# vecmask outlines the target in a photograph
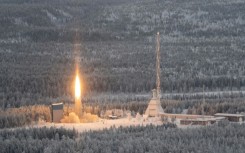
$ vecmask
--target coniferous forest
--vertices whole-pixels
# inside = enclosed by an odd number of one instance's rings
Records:
[[[161,88],[162,94],[161,105],[166,113],[181,113],[205,115],[213,115],[217,113],[245,113],[245,105],[245,2],[241,0],[40,0],[0,0],[0,153],[15,153],[20,152],[31,153],[35,152],[54,153],[58,152],[111,153],[134,153],[146,152],[153,153],[157,152],[170,153],[243,153],[245,149],[245,125],[223,122],[210,126],[194,128],[181,129],[170,123],[159,126],[113,127],[99,131],[89,131],[79,134],[75,129],[71,130],[52,127],[33,128],[37,123],[51,121],[50,104],[63,101],[65,110],[74,103],[74,94],[75,58],[78,65],[82,80],[82,100],[84,112],[95,114],[101,117],[106,110],[117,109],[125,111],[131,111],[132,116],[138,113],[143,114],[151,97],[151,90],[155,88],[156,33],[160,31],[161,71]]]
[[[177,93],[202,92],[204,86],[206,91],[243,91],[245,84],[244,52],[245,2],[238,0],[184,0],[119,0],[62,0],[0,0],[0,104],[3,108],[10,107],[18,107],[22,105],[43,104],[49,104],[54,101],[71,99],[73,92],[71,84],[74,79],[75,65],[75,57],[79,57],[81,74],[83,81],[84,95],[90,97],[90,93],[111,93],[115,94],[122,93],[149,93],[155,86],[155,35],[159,30],[161,37],[161,87],[163,93]]]
[[[22,152],[39,152],[50,153],[54,152],[59,153],[75,152],[92,153],[94,152],[99,153],[111,153],[115,152],[122,153],[168,153],[200,153],[243,153],[245,148],[245,130],[244,125],[234,124],[230,124],[226,122],[220,122],[219,124],[211,126],[199,128],[181,129],[175,128],[175,125],[171,124],[167,124],[160,126],[133,127],[121,128],[109,128],[111,129],[95,132],[88,132],[80,134],[80,135],[73,130],[58,129],[52,128],[41,128],[10,130],[6,130],[0,131],[0,144],[1,148],[0,152],[6,153],[7,152],[11,153]]]

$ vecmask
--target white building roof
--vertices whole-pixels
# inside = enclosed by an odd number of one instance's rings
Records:
[[[181,120],[195,121],[216,121],[223,120],[226,118],[224,117],[214,117],[210,118],[203,118],[189,119],[183,119]]]
[[[56,105],[63,105],[63,103],[53,103],[55,104],[51,104],[55,106]]]
[[[216,113],[215,116],[219,116],[230,117],[244,117],[245,115],[239,114],[235,114],[221,113]]]

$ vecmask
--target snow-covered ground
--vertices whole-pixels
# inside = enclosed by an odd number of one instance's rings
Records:
[[[113,126],[118,127],[123,126],[121,127],[136,126],[140,125],[142,126],[151,125],[149,124],[157,125],[161,125],[163,124],[159,119],[155,118],[150,118],[146,121],[143,121],[143,119],[138,119],[134,118],[130,119],[126,118],[121,118],[123,119],[119,119],[111,120],[101,119],[100,121],[92,123],[43,123],[36,125],[32,126],[35,127],[45,127],[43,126],[50,127],[55,127],[59,128],[62,127],[68,129],[75,129],[79,132],[84,132],[92,130],[101,130],[112,127]]]
[[[100,121],[91,123],[59,123],[41,122],[37,123],[39,124],[34,124],[24,127],[25,128],[35,128],[48,127],[48,128],[52,127],[69,129],[73,129],[73,128],[79,132],[80,133],[88,131],[96,131],[110,128],[111,127],[117,127],[115,128],[121,127],[138,126],[142,126],[151,125],[149,124],[155,125],[155,126],[164,124],[163,122],[158,119],[160,118],[148,118],[146,122],[142,119],[131,118],[131,119],[126,118],[122,118],[120,119],[116,119],[112,120],[106,119],[100,119]],[[203,127],[205,126],[199,125],[180,125],[180,124],[176,119],[175,124],[176,124],[178,128],[184,129],[197,128]],[[24,128],[22,127],[17,127],[15,128],[9,128],[9,130],[14,130],[20,128]],[[244,124],[245,126],[245,122],[241,122],[238,124]],[[238,123],[233,123],[236,124]]]

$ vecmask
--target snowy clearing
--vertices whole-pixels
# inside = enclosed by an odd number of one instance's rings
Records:
[[[91,123],[49,123],[47,122],[32,126],[35,127],[52,127],[69,129],[73,129],[73,128],[79,132],[80,133],[90,131],[95,131],[100,130],[107,129],[111,127],[116,127],[116,128],[120,127],[139,126],[144,126],[149,125],[151,124],[157,126],[157,125],[161,125],[164,123],[158,119],[160,118],[148,118],[148,120],[147,121],[143,121],[143,119],[139,119],[141,120],[134,118],[130,119],[126,118],[122,118],[120,119],[109,120],[107,119],[100,119],[100,121]],[[180,128],[184,129],[195,128],[199,128],[204,126],[196,125],[190,125],[188,126],[184,125],[180,125],[177,121],[176,123],[177,127]]]
[[[152,124],[155,125],[162,125],[163,123],[156,118],[149,118],[148,121],[138,120],[135,118],[130,119],[126,118],[122,118],[122,119],[109,120],[105,119],[100,119],[100,121],[92,123],[44,123],[32,126],[35,127],[45,127],[43,126],[50,127],[55,127],[60,128],[62,127],[68,129],[75,129],[79,132],[84,132],[92,130],[102,130],[114,126],[117,128],[121,126],[123,127],[134,126],[140,126],[138,125],[144,126]]]

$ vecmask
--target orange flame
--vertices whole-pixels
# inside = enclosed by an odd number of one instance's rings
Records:
[[[81,85],[79,76],[77,73],[75,81],[75,97],[76,99],[80,99],[81,95]]]

